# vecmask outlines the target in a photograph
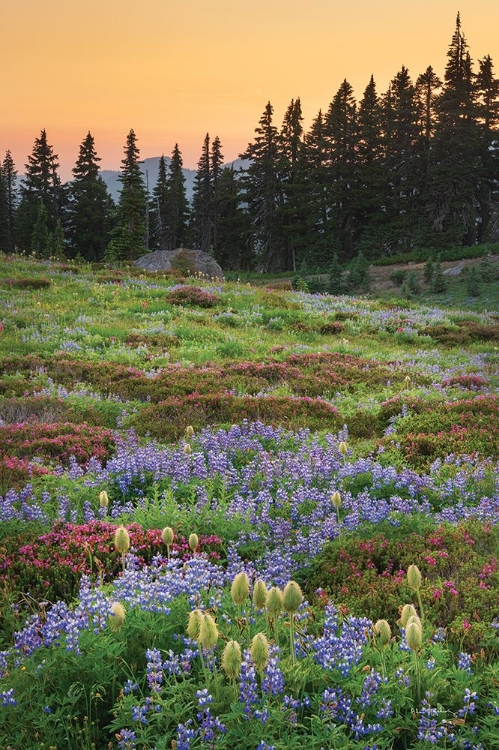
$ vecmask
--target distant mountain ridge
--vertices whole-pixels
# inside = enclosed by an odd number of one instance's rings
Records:
[[[150,195],[153,191],[158,179],[160,157],[151,157],[141,161],[141,170]],[[119,180],[120,170],[100,170],[99,174],[104,181],[111,196],[116,203],[118,201],[121,188],[121,184]],[[191,203],[192,197],[196,170],[183,168],[183,173],[185,177],[185,185],[187,198]],[[228,167],[232,166],[235,170],[241,168],[243,162],[239,159],[223,166]],[[165,155],[165,162],[169,168],[171,159]]]

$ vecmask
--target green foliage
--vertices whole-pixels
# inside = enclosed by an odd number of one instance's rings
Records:
[[[492,562],[499,539],[499,530],[471,521],[454,526],[446,525],[436,527],[430,522],[422,522],[420,528],[414,530],[415,520],[401,517],[392,523],[358,531],[328,544],[301,576],[308,595],[313,598],[317,589],[323,589],[337,606],[357,615],[367,615],[374,620],[383,618],[395,623],[401,603],[412,602],[413,596],[407,584],[406,573],[409,565],[416,564],[420,569],[423,579],[421,594],[426,618],[433,628],[446,628],[449,639],[461,648],[478,651],[486,634],[487,624],[494,615],[494,591],[499,581],[496,563]],[[476,580],[482,581],[483,585],[477,590]]]

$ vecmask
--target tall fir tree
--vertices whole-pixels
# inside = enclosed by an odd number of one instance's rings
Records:
[[[357,232],[357,240],[356,245],[371,256],[377,253],[382,244],[381,240],[382,226],[384,219],[383,210],[386,187],[382,129],[382,105],[376,90],[376,85],[373,75],[370,80],[359,103],[358,110],[357,180],[355,190],[355,205]]]
[[[472,65],[467,43],[461,28],[461,21],[458,13],[455,29],[447,55],[448,59],[445,72],[443,89],[436,102],[436,121],[434,137],[430,151],[427,184],[428,203],[427,208],[431,223],[429,243],[442,247],[454,244],[473,244],[476,239],[477,218],[479,214],[480,156],[480,141],[476,121],[476,106]]]
[[[301,104],[301,99],[292,100],[285,113],[278,141],[279,153],[279,169],[282,186],[283,198],[282,216],[285,247],[284,252],[284,264],[286,268],[295,271],[297,267],[297,257],[304,256],[306,252],[306,220],[304,212],[303,198],[305,193],[305,161],[303,157],[303,118]]]
[[[189,205],[186,193],[185,182],[185,177],[183,171],[183,162],[181,153],[177,144],[175,144],[172,154],[167,179],[167,194],[165,222],[167,231],[166,238],[166,250],[173,250],[187,244],[187,237],[189,213]]]
[[[490,239],[495,240],[499,239],[499,146],[498,141],[499,119],[499,79],[495,76],[492,58],[488,55],[479,61],[479,70],[476,77],[477,117],[480,141],[481,177],[480,189],[478,198],[479,204],[479,219],[477,229],[477,241],[483,243]],[[496,222],[497,228],[495,235],[491,230]]]
[[[320,109],[311,126],[304,136],[300,159],[303,188],[302,199],[302,205],[305,218],[305,233],[308,240],[305,253],[303,247],[297,250],[297,266],[299,267],[306,256],[311,264],[323,267],[327,266],[330,253],[328,245],[327,231],[329,208],[327,189],[328,162],[329,154],[323,114]]]
[[[21,199],[17,213],[18,244],[25,253],[32,250],[32,237],[35,225],[39,219],[39,205],[41,200],[45,208],[47,229],[49,233],[54,232],[61,213],[62,191],[58,171],[59,165],[52,146],[48,143],[46,131],[42,130],[39,137],[35,141],[32,152],[25,167],[25,173],[21,189]],[[40,242],[36,242],[36,247],[41,248]]]
[[[124,150],[125,156],[122,162],[121,173],[119,177],[122,186],[118,203],[116,224],[111,235],[111,240],[106,251],[106,258],[112,260],[120,260],[133,261],[146,252],[146,240],[147,228],[146,223],[147,201],[146,190],[140,166],[140,154],[135,133],[132,128],[128,133]]]
[[[417,197],[422,185],[423,164],[420,103],[407,69],[404,65],[399,72],[392,80],[384,99],[383,133],[384,137],[384,158],[386,185],[385,204],[385,234],[383,240],[384,253],[391,254],[411,250],[414,233],[418,225]]]
[[[151,250],[167,250],[167,244],[168,229],[167,218],[167,204],[168,196],[167,173],[167,167],[164,155],[161,155],[158,166],[158,176],[155,187],[153,189],[149,212],[150,228],[150,241],[149,245]]]
[[[207,133],[203,142],[202,151],[197,167],[194,183],[189,232],[192,245],[195,249],[208,253],[212,242],[213,199],[210,164],[210,137]]]
[[[231,167],[224,167],[220,173],[215,196],[217,224],[217,240],[214,250],[214,258],[224,270],[250,270],[253,266],[253,259],[249,237],[249,217],[243,206],[243,198],[240,175]]]
[[[249,162],[243,176],[245,196],[250,223],[251,240],[257,257],[260,269],[270,271],[286,270],[286,246],[282,231],[283,217],[282,213],[283,201],[283,192],[281,178],[279,171],[279,133],[273,122],[273,106],[268,102],[255,131],[256,135],[254,140],[239,157]]]
[[[216,135],[211,145],[210,158],[210,170],[212,214],[211,220],[212,232],[210,248],[210,252],[215,258],[219,247],[219,212],[220,204],[219,195],[221,174],[223,170],[223,160],[222,147],[219,137]]]
[[[352,87],[345,78],[333,99],[325,118],[326,134],[329,145],[328,193],[330,210],[329,219],[331,245],[338,253],[341,260],[352,256],[354,252],[355,222],[355,211],[354,206],[357,169],[358,132],[357,121],[357,106]]]
[[[16,214],[18,202],[17,172],[10,150],[7,150],[1,166],[2,177],[3,181],[7,215],[6,220],[6,233],[4,239],[4,247],[7,252],[14,252],[16,248]]]
[[[70,257],[79,256],[90,262],[102,261],[109,243],[113,217],[114,204],[99,173],[99,163],[100,159],[97,155],[93,136],[89,131],[80,145],[78,158],[72,171],[73,179],[68,188],[68,200],[65,219],[65,238],[68,247],[67,252]]]
[[[1,163],[0,166],[0,252],[9,252],[10,241],[9,220],[6,182]]]

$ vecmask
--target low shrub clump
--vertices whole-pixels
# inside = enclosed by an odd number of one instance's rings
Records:
[[[426,469],[437,459],[443,459],[449,454],[470,456],[478,454],[485,458],[497,456],[499,452],[499,399],[493,395],[480,395],[476,397],[428,405],[421,400],[412,404],[416,411],[400,418],[395,423],[395,431],[379,442],[387,451],[386,460],[398,453],[409,465],[419,469]]]
[[[183,433],[186,423],[198,429],[204,426],[259,421],[275,425],[284,425],[292,429],[298,429],[305,423],[313,430],[324,429],[337,430],[341,425],[338,413],[334,406],[325,401],[303,397],[271,396],[259,399],[248,396],[237,396],[227,393],[216,393],[212,394],[193,394],[180,398],[176,397],[164,400],[158,404],[145,408],[127,420],[127,424],[131,426],[140,434],[172,441],[178,439]]]
[[[219,296],[209,292],[197,286],[186,285],[175,288],[167,294],[167,299],[168,303],[176,305],[189,306],[195,306],[205,308],[215,307],[221,301]]]
[[[416,560],[422,576],[421,597],[426,618],[433,628],[446,628],[449,640],[468,649],[479,649],[491,621],[496,615],[496,599],[499,582],[498,555],[499,529],[475,522],[463,522],[454,527],[449,524],[432,527],[429,523],[423,532],[410,531],[410,523],[386,533],[375,532],[367,539],[358,534],[329,543],[304,574],[307,590],[312,598],[316,589],[322,589],[343,611],[358,615],[368,615],[374,619],[383,617],[392,621],[397,618],[401,592],[411,601],[411,593],[406,583],[407,568]]]
[[[20,423],[0,426],[0,458],[14,455],[19,459],[32,459],[36,458],[49,465],[55,461],[67,466],[72,457],[80,465],[85,466],[92,457],[104,463],[113,453],[115,448],[115,437],[111,431],[103,428],[69,423]]]

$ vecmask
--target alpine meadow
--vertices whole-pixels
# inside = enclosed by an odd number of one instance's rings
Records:
[[[0,749],[5,750],[426,750],[432,749],[497,750],[499,743],[499,84],[490,55],[473,63],[458,14],[442,81],[430,66],[413,81],[404,65],[381,95],[372,76],[359,102],[347,79],[305,132],[300,99],[292,99],[279,130],[269,101],[246,149],[235,162],[225,165],[221,140],[206,134],[190,191],[179,143],[157,160],[157,179],[150,185],[134,129],[126,134],[116,202],[109,192],[91,131],[82,139],[71,182],[61,183],[57,153],[42,129],[21,176],[8,150],[0,166]]]

